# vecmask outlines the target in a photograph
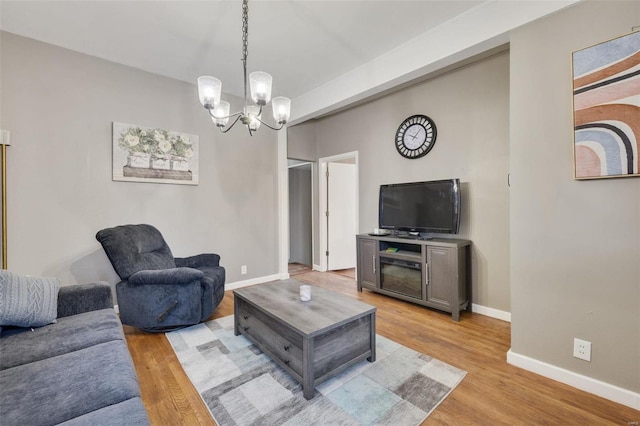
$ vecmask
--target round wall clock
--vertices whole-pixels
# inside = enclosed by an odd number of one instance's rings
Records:
[[[413,115],[403,121],[396,132],[395,143],[396,148],[400,154],[406,158],[412,159],[416,159],[425,155],[432,149],[437,137],[437,132],[435,124],[432,119],[424,115]]]

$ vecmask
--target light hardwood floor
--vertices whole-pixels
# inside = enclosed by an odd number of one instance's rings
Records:
[[[481,315],[464,312],[459,323],[452,321],[450,315],[367,291],[358,294],[355,282],[348,272],[334,273],[307,272],[294,277],[299,280],[350,295],[377,307],[377,333],[413,349],[453,365],[468,372],[466,378],[426,420],[424,425],[627,425],[640,423],[640,412],[545,378],[507,364],[505,355],[510,347],[510,324]],[[125,325],[125,333],[140,382],[143,400],[153,425],[211,425],[216,424],[180,366],[164,334],[146,334]],[[233,294],[229,290],[212,318],[216,318],[233,314]]]

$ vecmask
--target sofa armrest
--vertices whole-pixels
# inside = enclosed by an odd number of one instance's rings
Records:
[[[175,258],[175,262],[177,267],[188,267],[192,268],[209,267],[215,267],[219,266],[220,256],[217,254],[209,253],[182,258]]]
[[[113,298],[110,284],[104,283],[91,283],[87,284],[64,286],[60,287],[58,295],[57,309],[58,309],[57,315],[59,318],[102,309],[113,308]]]
[[[185,267],[179,267],[177,268],[158,270],[147,270],[139,271],[129,277],[128,281],[130,285],[136,286],[143,285],[183,285],[188,284],[194,281],[199,281],[204,277],[204,273],[196,269]]]

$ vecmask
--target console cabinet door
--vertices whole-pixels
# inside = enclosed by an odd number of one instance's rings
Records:
[[[358,239],[357,252],[358,250],[358,266],[357,273],[358,289],[361,290],[362,286],[377,288],[378,252],[378,241],[371,239]]]
[[[427,301],[444,309],[450,311],[454,309],[457,311],[457,306],[452,306],[452,301],[454,297],[454,292],[457,287],[457,278],[458,272],[457,267],[456,250],[451,248],[427,246],[427,269],[424,274],[427,274]]]

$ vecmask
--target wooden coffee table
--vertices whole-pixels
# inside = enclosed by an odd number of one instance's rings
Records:
[[[375,361],[375,317],[376,307],[361,302],[353,298],[312,285],[312,299],[306,303],[299,300],[299,286],[304,283],[294,280],[285,280],[234,290],[235,335],[243,334],[303,385],[303,395],[307,400],[313,398],[315,386],[361,360]]]

